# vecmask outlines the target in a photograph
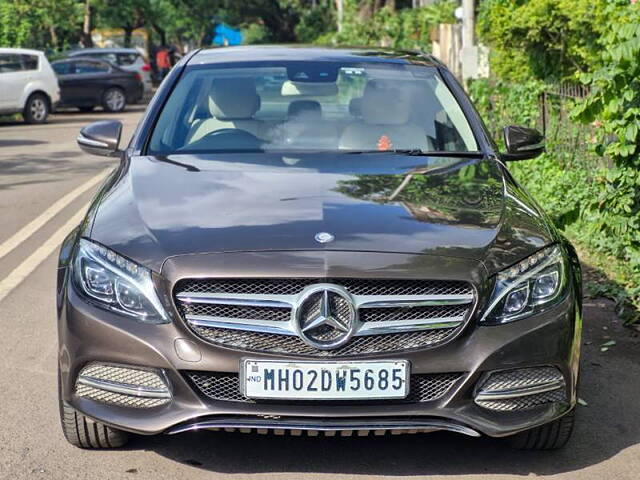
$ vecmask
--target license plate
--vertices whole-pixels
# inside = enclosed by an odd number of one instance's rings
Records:
[[[371,361],[349,362],[301,362],[244,360],[242,370],[242,384],[244,388],[244,395],[249,398],[264,399],[340,400],[365,399],[389,399],[406,397],[409,390],[409,362],[404,360]]]

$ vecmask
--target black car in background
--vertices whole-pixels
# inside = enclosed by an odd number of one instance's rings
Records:
[[[80,111],[87,112],[91,111],[97,106],[101,106],[106,112],[119,112],[124,110],[127,104],[139,102],[143,95],[143,84],[139,73],[126,71],[108,62],[95,59],[84,58],[78,59],[59,60],[51,64],[56,73],[61,91],[60,107],[77,107]]]

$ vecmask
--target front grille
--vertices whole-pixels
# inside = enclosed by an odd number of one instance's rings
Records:
[[[217,345],[245,351],[321,357],[331,357],[398,352],[436,346],[452,338],[462,330],[473,309],[474,292],[471,284],[461,281],[437,280],[322,278],[272,279],[185,279],[178,282],[174,289],[174,298],[178,310],[188,326],[204,340]],[[340,332],[334,324],[321,324],[301,336],[299,322],[310,324],[305,320],[323,317],[323,297],[329,305],[331,314],[344,328]],[[334,285],[334,290],[327,297],[320,291],[304,290],[318,283]],[[352,337],[344,342],[340,341],[352,316]],[[335,348],[325,350],[330,344],[335,344]],[[353,306],[358,306],[355,317]]]
[[[387,279],[315,278],[302,278],[300,279],[193,279],[181,280],[176,286],[176,291],[198,293],[223,293],[269,295],[294,295],[299,293],[307,286],[319,283],[329,283],[343,285],[351,295],[424,295],[447,294],[472,294],[473,290],[467,282],[459,281],[439,281],[427,280]]]
[[[410,378],[410,391],[406,399],[378,400],[336,401],[301,400],[296,402],[307,404],[319,403],[340,404],[384,403],[416,403],[433,401],[442,398],[463,375],[460,373],[441,373],[437,374],[413,374]],[[212,400],[252,403],[257,401],[245,397],[240,390],[239,375],[231,373],[185,372],[186,376],[204,396]],[[288,405],[293,401],[287,401]],[[272,403],[275,401],[267,401]]]
[[[283,335],[218,328],[200,327],[192,327],[199,336],[213,343],[227,347],[247,351],[254,351],[292,355],[299,355],[319,357],[328,357],[351,356],[381,353],[399,352],[428,347],[438,344],[445,340],[452,335],[451,329],[437,329],[393,334],[377,335],[355,337],[347,344],[332,350],[319,350],[307,344],[296,336]]]

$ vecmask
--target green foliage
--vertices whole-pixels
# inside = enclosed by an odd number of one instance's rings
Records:
[[[335,17],[334,12],[329,3],[323,3],[313,8],[307,8],[301,9],[300,20],[295,29],[297,41],[303,43],[313,43],[319,37],[331,31],[335,26]]]
[[[81,22],[82,14],[82,5],[74,0],[0,0],[0,46],[11,47],[23,47],[45,49],[60,49],[75,43],[79,37],[78,22]]]
[[[491,56],[490,63],[493,72],[502,79],[517,82],[535,78],[553,82],[572,77],[577,72],[586,71],[600,59],[600,47],[598,40],[610,25],[607,21],[605,10],[612,0],[485,0],[480,3],[478,19],[478,34],[482,42],[491,46]]]
[[[372,13],[363,13],[361,2],[353,0],[346,0],[342,32],[333,34],[332,39],[334,43],[351,45],[380,46],[411,50],[418,49],[425,51],[430,51],[430,30],[440,23],[451,23],[455,22],[454,13],[457,3],[451,0],[442,0],[426,7],[393,11],[386,7]]]

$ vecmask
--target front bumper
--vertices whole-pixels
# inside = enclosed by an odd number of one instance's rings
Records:
[[[75,290],[71,282],[66,282],[59,306],[59,361],[63,399],[85,415],[117,428],[141,434],[173,433],[198,428],[216,428],[235,425],[239,428],[290,428],[285,425],[306,426],[315,430],[335,430],[360,425],[364,431],[386,424],[390,429],[415,428],[421,424],[424,431],[440,429],[483,434],[496,437],[505,436],[546,423],[562,415],[575,405],[581,323],[580,312],[573,290],[560,304],[535,317],[496,327],[477,327],[472,320],[463,333],[450,343],[436,348],[391,355],[368,355],[361,358],[409,359],[412,374],[464,372],[463,377],[442,397],[434,401],[418,403],[380,403],[336,404],[317,402],[311,404],[266,402],[250,403],[211,400],[198,393],[183,373],[189,371],[218,372],[238,372],[241,358],[270,359],[287,356],[247,353],[210,345],[195,337],[180,320],[164,325],[142,324],[104,310],[86,302]],[[80,370],[93,361],[158,369],[166,376],[171,390],[171,401],[162,406],[150,409],[128,408],[104,404],[75,395],[75,383]],[[474,403],[473,396],[479,380],[490,371],[537,366],[546,365],[558,368],[565,380],[566,402],[543,405],[525,411],[499,412],[482,408]],[[193,347],[192,355],[178,354],[177,339],[187,339]]]

